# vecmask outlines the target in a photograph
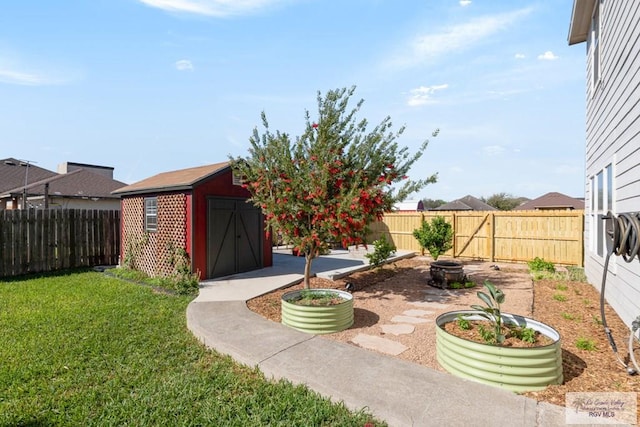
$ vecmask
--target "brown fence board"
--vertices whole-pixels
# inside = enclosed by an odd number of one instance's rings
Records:
[[[445,218],[452,226],[454,232],[453,249],[447,252],[447,256],[491,261],[516,262],[526,262],[538,256],[556,264],[583,266],[583,256],[584,211],[549,210],[545,211],[434,211],[386,214],[382,221],[372,224],[371,229],[370,241],[377,239],[383,234],[392,241],[397,248],[421,252],[421,249],[413,235],[413,230],[419,228],[423,218],[428,221],[437,215]]]
[[[0,210],[0,277],[14,276],[29,273],[44,272],[76,267],[100,265],[113,265],[118,262],[120,245],[120,211],[79,210],[70,209],[64,210],[56,209],[36,210]]]

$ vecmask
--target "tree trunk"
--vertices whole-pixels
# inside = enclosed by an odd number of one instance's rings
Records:
[[[308,289],[310,288],[310,284],[311,266],[313,258],[314,258],[312,254],[308,253],[306,255],[305,253],[305,258],[304,281],[304,286],[307,290]]]

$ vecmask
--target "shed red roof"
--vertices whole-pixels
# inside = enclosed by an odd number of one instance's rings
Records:
[[[230,167],[230,162],[222,162],[214,164],[172,171],[160,173],[127,186],[117,189],[111,193],[115,195],[124,195],[171,191],[180,190],[191,189],[201,181],[217,174]]]

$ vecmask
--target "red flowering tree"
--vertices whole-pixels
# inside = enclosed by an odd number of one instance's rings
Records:
[[[312,259],[328,248],[329,242],[341,242],[343,246],[365,243],[368,223],[382,218],[384,212],[391,210],[393,204],[426,185],[436,181],[435,174],[422,179],[410,180],[407,176],[409,169],[421,155],[428,142],[424,142],[416,154],[410,154],[406,147],[400,148],[396,140],[404,132],[404,126],[396,132],[391,131],[392,124],[389,116],[369,131],[367,120],[356,121],[356,115],[364,100],[360,100],[354,108],[349,109],[349,101],[356,87],[328,91],[324,97],[318,92],[318,116],[312,121],[309,111],[305,112],[305,130],[293,141],[288,134],[270,130],[265,113],[261,113],[264,129],[261,134],[256,127],[250,140],[249,156],[231,159],[235,171],[244,177],[244,186],[251,192],[251,201],[261,208],[266,220],[267,229],[279,235],[305,257],[304,286],[309,289]]]

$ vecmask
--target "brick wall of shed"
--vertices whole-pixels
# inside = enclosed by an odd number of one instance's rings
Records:
[[[176,250],[183,249],[189,252],[188,244],[188,195],[181,193],[157,194],[157,232],[146,232],[144,225],[144,196],[122,198],[122,262],[144,272],[153,277],[173,275],[175,269],[172,262]]]

